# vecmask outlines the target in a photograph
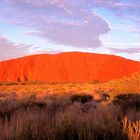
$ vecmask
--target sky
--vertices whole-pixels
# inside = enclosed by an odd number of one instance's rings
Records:
[[[140,61],[140,0],[0,0],[0,61],[16,58],[28,55],[37,54],[42,54],[48,53],[53,54],[63,52],[67,52],[76,51],[97,53],[118,55],[126,58],[135,60]]]

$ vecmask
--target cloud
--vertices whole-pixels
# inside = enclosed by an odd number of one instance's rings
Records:
[[[0,36],[0,60],[3,61],[1,60],[6,60],[8,59],[20,57],[28,54],[28,48],[31,46],[28,46],[21,44],[18,45],[11,42],[4,38]]]
[[[138,0],[132,0],[134,1],[130,0],[125,1],[123,0],[116,0],[118,1],[114,0],[110,0],[106,1],[102,0],[95,0],[93,3],[97,6],[102,7],[106,7],[114,9],[125,9],[126,10],[138,8],[140,7],[140,1]]]
[[[116,16],[118,16],[118,20],[119,24],[114,25],[110,25],[112,30],[127,31],[133,33],[140,33],[140,25],[139,27],[140,20],[139,16],[140,12],[140,1],[138,0],[131,1],[131,0],[124,1],[124,0],[80,0],[21,0],[1,0],[0,7],[0,22],[5,23],[12,24],[18,26],[22,26],[30,28],[32,32],[27,35],[32,35],[41,37],[46,39],[48,44],[55,43],[51,45],[57,44],[58,49],[56,48],[54,49],[58,51],[71,50],[68,48],[75,48],[79,50],[92,50],[96,51],[96,49],[100,50],[101,46],[107,46],[108,44],[101,39],[101,35],[106,34],[111,30],[106,19],[110,20],[112,18],[103,17],[93,12],[95,8],[95,12],[97,7],[101,7],[101,10],[104,9],[108,12],[112,12]],[[139,51],[139,47],[131,45],[135,48],[127,49],[128,47],[125,43],[126,36],[126,32],[124,32],[124,40],[118,39],[114,44],[116,48],[109,48],[115,54],[119,53],[124,54],[122,53],[127,53],[131,54]],[[22,48],[25,54],[29,52],[29,48],[23,47],[18,47],[13,43],[9,43],[16,48]],[[33,48],[34,52],[40,51],[40,48]],[[128,43],[128,45],[132,42],[132,38]],[[114,42],[110,38],[109,42]],[[122,49],[116,49],[118,47],[122,47]],[[130,19],[128,23],[126,19]],[[119,41],[121,45],[117,45]],[[60,45],[65,46],[60,48]],[[127,25],[123,24],[127,22]],[[121,42],[125,42],[123,45]],[[54,50],[52,46],[51,50]],[[117,34],[115,31],[115,35]],[[16,49],[19,53],[18,49]],[[129,22],[136,22],[132,23]],[[116,37],[111,34],[114,37]],[[1,51],[2,46],[0,50]]]
[[[125,49],[111,48],[107,48],[114,53],[114,52],[117,53],[124,53],[133,54],[140,53],[140,48],[129,48]]]
[[[113,13],[120,18],[121,17],[125,18],[123,19],[127,18],[131,18],[131,20],[139,17],[140,11],[140,1],[138,0],[132,0],[134,1],[130,0],[125,1],[123,0],[107,0],[109,1],[101,0],[95,0],[94,4],[99,7],[103,7],[108,9],[109,10],[113,12],[111,13]]]
[[[95,48],[101,46],[102,44],[99,38],[100,35],[105,33],[108,32],[109,29],[105,21],[98,16],[94,14],[89,14],[91,15],[87,15],[83,20],[74,22],[70,22],[56,21],[51,22],[49,27],[42,28],[37,34],[43,37],[48,39],[52,42],[54,42],[60,44],[74,46],[81,48],[89,47],[90,48]]]
[[[70,46],[82,48],[96,48],[100,46],[102,46],[102,42],[101,42],[99,37],[103,34],[105,34],[110,30],[109,26],[105,20],[101,17],[92,12],[93,4],[91,0],[73,0],[69,1],[65,0],[49,0],[51,1],[45,0],[2,0],[2,5],[0,11],[0,13],[4,13],[0,16],[0,21],[6,22],[10,22],[17,25],[23,26],[27,26],[32,28],[35,30],[34,34],[47,39],[48,40],[53,43]]]

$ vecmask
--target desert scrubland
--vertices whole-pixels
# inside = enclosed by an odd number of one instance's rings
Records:
[[[140,74],[136,73],[129,77],[125,77],[121,79],[117,80],[113,80],[109,82],[105,83],[100,83],[99,81],[95,81],[88,83],[57,83],[35,82],[0,82],[0,136],[1,140],[69,140],[135,140],[140,140]]]

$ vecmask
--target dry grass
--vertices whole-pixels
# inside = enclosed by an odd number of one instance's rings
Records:
[[[61,84],[57,83],[48,83],[30,82],[8,83],[0,83],[0,140],[140,140],[140,107],[139,109],[140,102],[140,79],[139,75],[134,75],[130,78],[125,78],[121,80],[110,81],[109,83],[101,84],[93,83],[78,83],[80,84],[66,83]]]
[[[40,108],[36,106],[29,107],[25,109],[24,107],[21,107],[15,110],[10,117],[10,119],[5,116],[5,119],[3,118],[0,119],[0,129],[1,131],[0,136],[2,140],[6,139],[13,140],[44,140],[48,139],[55,140],[66,140],[64,139],[73,140],[85,140],[104,139],[108,140],[109,139],[123,139],[127,137],[122,133],[122,130],[121,123],[116,119],[120,117],[118,113],[119,113],[119,110],[113,106],[107,106],[101,105],[96,108],[96,109],[90,105],[89,106],[91,107],[87,107],[87,105],[81,105],[80,103],[76,103],[64,106],[59,100],[59,102],[56,107],[56,103],[52,103],[52,104],[45,108]]]
[[[140,120],[133,122],[127,118],[125,117],[123,121],[123,130],[126,135],[127,135],[129,140],[139,140],[140,138]]]
[[[109,93],[110,91],[110,95],[111,97],[118,96],[118,95],[124,93],[122,94],[135,93],[133,94],[138,93],[140,93],[140,72],[138,73],[136,73],[129,77],[125,77],[121,79],[112,81],[109,82],[104,84],[104,90],[108,91]]]
[[[0,94],[3,98],[0,102],[0,136],[1,140],[62,140],[113,140],[125,140],[133,138],[138,138],[139,123],[135,122],[132,122],[137,120],[130,120],[125,118],[131,115],[126,114],[128,113],[132,113],[130,110],[125,114],[123,114],[121,108],[117,105],[113,105],[113,103],[106,101],[97,102],[93,97],[91,100],[91,95],[82,95],[78,94],[74,95],[73,94],[65,95],[47,95],[40,98],[35,96],[34,94],[28,97],[20,98],[15,95],[8,95]],[[85,99],[85,98],[89,97],[87,101],[82,102],[81,97]],[[78,97],[78,101],[77,98],[73,103],[72,99],[74,96]],[[133,111],[133,116],[137,113]],[[133,131],[134,127],[136,130]]]

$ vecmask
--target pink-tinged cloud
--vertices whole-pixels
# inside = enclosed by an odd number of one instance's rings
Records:
[[[87,47],[94,48],[101,46],[102,44],[99,38],[100,35],[108,32],[109,28],[105,21],[100,17],[94,14],[90,14],[90,15],[85,16],[82,20],[73,22],[57,21],[52,21],[49,23],[49,27],[41,27],[39,32],[37,34],[43,37],[48,39],[52,42],[61,44],[66,45],[74,46],[83,48]]]
[[[16,25],[27,26],[32,28],[37,31],[34,34],[42,37],[54,43],[65,45],[82,48],[96,48],[103,45],[99,38],[102,34],[106,34],[110,30],[109,26],[105,20],[101,17],[92,12],[91,7],[92,9],[92,4],[91,0],[80,0],[82,1],[77,0],[73,0],[69,1],[65,0],[49,0],[51,1],[45,0],[2,0],[5,6],[4,8],[0,9],[0,12],[4,14],[0,16],[1,20],[9,22]],[[10,14],[9,18],[6,17]]]
[[[31,46],[26,46],[22,44],[17,45],[0,36],[0,59],[1,61],[4,60],[15,58],[23,56],[28,54],[28,48]]]
[[[134,54],[138,53],[139,55],[140,51],[140,48],[129,48],[125,49],[113,48],[107,48],[114,53],[114,52],[117,53],[124,53],[133,54],[134,52]]]
[[[140,0],[126,0],[128,1],[120,0],[93,0],[95,1],[91,0],[93,5],[97,7],[102,7],[106,9],[111,11],[115,16],[118,16],[118,18],[128,19],[135,20],[135,18],[139,18],[140,19],[139,17],[140,13]]]

